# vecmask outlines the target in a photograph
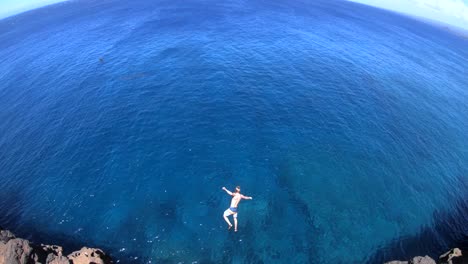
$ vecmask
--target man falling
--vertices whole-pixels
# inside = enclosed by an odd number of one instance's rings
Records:
[[[233,196],[230,207],[224,212],[223,217],[229,226],[228,230],[232,228],[232,224],[228,218],[228,216],[233,215],[234,221],[234,231],[237,232],[237,228],[238,220],[237,222],[238,209],[238,205],[241,199],[253,200],[252,199],[252,197],[245,196],[240,193],[240,186],[237,186],[234,193],[228,190],[224,187],[222,187],[222,190],[226,191],[229,195]]]

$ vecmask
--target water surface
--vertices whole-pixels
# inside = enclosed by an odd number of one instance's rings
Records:
[[[83,0],[63,3],[0,20],[0,225],[39,242],[95,246],[103,248],[122,263],[263,263],[362,263],[391,258],[395,241],[411,237],[417,240],[422,230],[434,230],[431,241],[421,239],[416,248],[421,254],[430,249],[444,250],[454,238],[436,228],[438,212],[461,215],[449,227],[466,235],[467,213],[459,210],[467,204],[468,124],[468,40],[396,14],[348,2],[318,1],[307,3],[300,1],[89,1]],[[244,193],[255,198],[240,204],[238,233],[228,232],[221,213],[229,206],[229,197],[221,191],[222,185],[232,189],[240,184]]]

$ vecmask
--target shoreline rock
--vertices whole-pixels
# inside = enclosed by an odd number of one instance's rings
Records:
[[[415,257],[410,260],[406,261],[393,261],[383,263],[385,264],[468,264],[468,251],[463,249],[463,253],[459,248],[454,248],[443,254],[439,257],[438,261],[436,261],[427,255],[423,257],[419,256]]]
[[[99,249],[83,247],[81,250],[73,252],[67,256],[63,256],[63,248],[55,245],[36,245],[24,239],[18,238],[11,232],[0,228],[0,264],[87,264],[91,263],[98,264],[109,264],[113,263],[111,257]]]

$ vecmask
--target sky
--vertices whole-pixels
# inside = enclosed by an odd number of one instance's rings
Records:
[[[0,0],[0,19],[20,13],[40,7],[48,5],[55,3],[65,1],[63,0]]]
[[[468,30],[468,0],[349,0],[352,1],[374,6],[395,11],[442,22],[448,24],[463,28]],[[0,19],[29,10],[51,4],[64,1],[65,0],[0,0]]]
[[[424,18],[441,22],[468,30],[468,0],[349,0],[352,1],[387,9],[410,15]]]

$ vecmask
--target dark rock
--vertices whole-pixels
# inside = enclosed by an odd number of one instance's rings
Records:
[[[31,244],[28,240],[17,238],[9,231],[0,229],[0,264],[88,264],[92,263],[97,264],[108,264],[112,263],[112,258],[99,249],[89,248],[84,247],[79,251],[75,251],[67,257],[63,255],[63,251],[62,247],[54,245],[41,245],[39,246]]]
[[[10,239],[14,239],[15,238],[14,234],[7,230],[1,230],[0,228],[0,243],[2,243],[6,244]]]
[[[47,264],[68,264],[71,262],[70,261],[67,257],[63,256],[63,251],[62,247],[54,245],[41,245],[41,249],[47,256],[45,262]]]
[[[413,264],[436,264],[436,263],[433,259],[428,256],[423,257],[419,256],[417,256],[412,259],[410,263]]]
[[[437,262],[428,256],[422,257],[420,256],[412,258],[410,261],[393,261],[387,262],[384,264],[440,264],[468,264],[468,254],[463,254],[462,250],[458,248],[454,248],[440,256],[438,262]]]
[[[433,259],[428,256],[423,257],[419,256],[413,258],[409,261],[393,261],[387,262],[384,264],[436,264],[436,263]]]
[[[63,254],[63,248],[59,246],[53,245],[45,245],[41,244],[41,250],[45,252],[47,255],[52,254],[53,254],[57,256],[62,256]]]
[[[462,250],[458,248],[455,248],[443,254],[439,257],[439,263],[442,264],[468,264],[468,254],[466,250]]]

